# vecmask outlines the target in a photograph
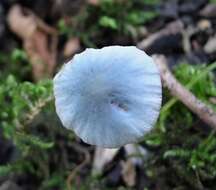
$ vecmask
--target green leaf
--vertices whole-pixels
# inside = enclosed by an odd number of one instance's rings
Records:
[[[21,61],[26,60],[27,60],[27,55],[25,51],[21,49],[15,49],[12,51],[11,58],[13,62]]]
[[[163,157],[166,159],[166,158],[175,157],[186,158],[190,156],[190,152],[188,150],[180,149],[172,149],[174,150],[169,150],[164,153]]]
[[[107,28],[110,28],[115,30],[118,29],[118,25],[116,20],[113,18],[106,16],[102,16],[99,21],[100,26]]]

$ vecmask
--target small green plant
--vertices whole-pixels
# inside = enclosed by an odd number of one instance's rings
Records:
[[[28,82],[18,83],[14,76],[10,75],[5,80],[1,82],[0,87],[0,126],[3,131],[4,137],[13,141],[14,145],[18,148],[20,153],[20,157],[13,163],[9,164],[5,166],[0,166],[0,174],[6,174],[12,171],[14,172],[19,171],[28,170],[32,171],[31,162],[25,159],[34,152],[38,150],[39,151],[51,148],[55,144],[46,140],[43,140],[37,136],[35,136],[29,132],[26,128],[33,120],[36,115],[41,111],[42,107],[52,99],[52,84],[50,81],[46,81],[35,84]]]
[[[9,53],[0,53],[0,63],[1,69],[0,74],[1,78],[5,78],[10,74],[12,74],[16,76],[18,80],[21,80],[26,79],[26,76],[31,76],[31,66],[30,66],[26,52],[22,49],[15,48],[14,50]],[[29,78],[30,80],[32,79],[30,78]]]
[[[158,173],[162,176],[166,176],[171,172],[173,177],[161,179],[167,185],[166,189],[180,188],[204,189],[206,188],[213,189],[210,182],[216,179],[216,174],[215,170],[216,164],[216,136],[214,132],[211,133],[209,128],[204,124],[180,102],[176,99],[169,96],[169,94],[165,91],[166,101],[162,108],[160,118],[156,129],[150,134],[146,136],[145,143],[148,147],[151,147],[156,150],[150,157],[147,168],[146,169],[152,173],[150,178],[155,182],[159,176]],[[187,64],[181,64],[174,69],[175,76],[199,98],[210,106],[215,109],[216,105],[209,101],[211,97],[215,97],[216,95],[215,77],[212,70],[216,68],[216,62],[208,66],[206,65],[199,65],[195,66]],[[168,184],[173,184],[173,186],[169,186]]]
[[[216,3],[216,0],[210,0],[210,3]]]
[[[23,128],[25,122],[28,122],[28,119],[31,119],[31,115],[28,113],[34,114],[37,112],[36,108],[41,106],[52,98],[52,83],[49,81],[42,82],[35,84],[28,82],[18,83],[14,76],[10,75],[0,84],[0,103],[1,101],[0,108],[1,112],[0,117],[1,125],[5,130],[5,134],[10,135],[10,130],[14,129],[15,127],[19,128]]]
[[[127,0],[123,1],[109,0],[101,0],[98,6],[87,5],[80,14],[73,18],[73,24],[67,25],[63,20],[59,20],[58,27],[61,33],[61,34],[65,34],[68,36],[78,36],[85,45],[91,47],[95,47],[98,41],[103,41],[103,37],[109,32],[109,35],[116,37],[118,36],[133,37],[137,32],[137,28],[142,26],[151,21],[159,15],[153,5],[160,3],[158,0],[151,1],[147,0],[141,0],[133,1]],[[145,9],[146,6],[150,6],[152,9]],[[94,20],[94,23],[91,21]]]
[[[66,189],[66,184],[65,179],[67,178],[68,172],[74,166],[77,161],[77,158],[71,158],[67,151],[71,151],[70,147],[74,142],[74,135],[60,128],[60,124],[55,113],[53,103],[52,80],[41,81],[37,83],[25,82],[20,82],[12,75],[10,75],[0,82],[0,129],[3,134],[3,138],[13,142],[14,150],[16,155],[14,159],[3,165],[0,165],[0,176],[4,176],[12,173],[17,176],[29,174],[33,176],[34,180],[39,182],[37,185],[38,189],[45,190],[57,188]],[[55,140],[61,137],[64,141],[56,143]],[[70,160],[70,164],[66,163]]]

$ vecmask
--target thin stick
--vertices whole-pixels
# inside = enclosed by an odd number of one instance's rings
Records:
[[[171,94],[177,98],[184,104],[194,113],[202,120],[214,129],[216,129],[216,113],[208,106],[195,97],[191,92],[178,82],[176,78],[172,74],[167,66],[167,61],[165,57],[161,55],[155,55],[153,57],[159,69],[163,85],[163,86],[167,87]]]
[[[183,21],[178,20],[173,22],[172,22],[166,26],[166,27],[162,29],[157,32],[150,35],[146,38],[137,44],[137,47],[140,49],[146,50],[147,49],[158,39],[164,36],[171,35],[175,35],[182,32],[184,27],[183,23],[181,22]]]
[[[89,163],[91,158],[90,159],[90,155],[88,151],[83,147],[78,144],[73,144],[73,148],[79,152],[83,153],[85,157],[84,156],[84,160],[71,171],[67,178],[66,182],[67,186],[67,190],[71,190],[72,188],[71,184],[73,179],[75,178],[75,176],[77,173],[78,172],[87,164]]]
[[[211,71],[215,69],[216,69],[216,62],[206,67],[201,74],[200,74],[190,81],[185,87],[189,90],[191,89],[193,85],[197,83],[199,80],[205,76]],[[161,108],[160,113],[166,112],[169,109],[176,103],[178,99],[174,97],[167,102],[165,103],[167,104],[163,105],[162,110]],[[210,101],[211,103],[211,100]]]

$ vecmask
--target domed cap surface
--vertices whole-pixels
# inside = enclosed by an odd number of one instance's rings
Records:
[[[92,145],[97,145],[102,147],[111,148],[119,147],[130,143],[134,143],[138,141],[148,132],[152,129],[158,117],[161,104],[161,95],[162,97],[161,82],[159,72],[151,57],[144,52],[132,46],[111,46],[100,49],[87,49],[82,53],[75,55],[73,59],[63,66],[59,73],[57,73],[54,79],[54,90],[56,110],[59,117],[65,127],[72,130],[85,142]]]

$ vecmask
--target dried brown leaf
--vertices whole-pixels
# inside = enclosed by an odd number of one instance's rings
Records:
[[[33,13],[29,10],[25,9],[18,5],[14,5],[9,11],[7,18],[8,24],[11,30],[23,40],[23,46],[28,56],[33,69],[33,75],[35,80],[38,80],[42,78],[52,76],[56,62],[57,40],[57,31],[53,28],[49,26],[45,23]],[[49,42],[49,38],[51,39]]]
[[[136,184],[136,171],[135,166],[129,158],[127,161],[123,161],[121,162],[122,168],[122,176],[124,181],[127,186],[132,187]]]

